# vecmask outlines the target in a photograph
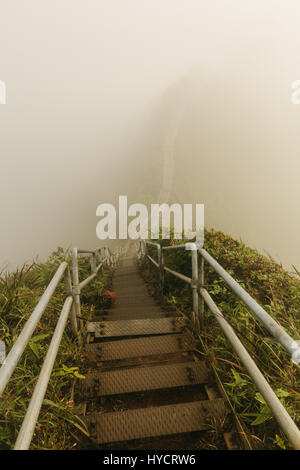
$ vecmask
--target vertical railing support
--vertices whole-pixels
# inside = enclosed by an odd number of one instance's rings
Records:
[[[96,256],[95,252],[91,255],[90,259],[91,273],[92,274],[94,274],[96,272],[97,264],[96,260]]]
[[[162,292],[162,268],[163,270],[162,261],[162,250],[160,245],[158,243],[157,248],[158,261],[159,267],[159,272],[160,288]]]
[[[191,285],[192,289],[193,309],[194,313],[198,316],[199,311],[198,292],[198,281],[199,283],[198,274],[198,255],[197,248],[196,244],[192,243],[189,243],[189,249],[191,249],[192,263],[192,283]]]
[[[107,258],[107,265],[110,266],[111,264],[110,253],[107,246],[104,247],[105,258]]]
[[[101,261],[101,250],[97,249],[95,252],[95,256],[97,261],[98,261],[98,265]]]
[[[77,318],[81,316],[80,295],[79,279],[78,266],[78,252],[77,248],[73,248],[72,251],[72,267],[73,289],[73,293],[75,309],[76,316]],[[83,324],[82,326],[82,321],[80,318],[79,322],[80,328],[78,329],[82,330]]]
[[[146,242],[144,240],[140,240],[139,243],[139,259],[143,258],[144,255],[145,257],[145,248]]]
[[[203,287],[204,285],[205,280],[204,267],[204,259],[202,255],[198,255],[200,256],[199,271],[199,281],[200,287]],[[203,297],[201,296],[200,304],[199,309],[199,313],[201,317],[201,320],[204,320],[203,319],[205,304]]]
[[[64,278],[65,286],[66,296],[73,296],[72,284],[70,272],[69,268],[67,268],[64,274]],[[78,333],[77,319],[76,317],[75,304],[73,301],[70,312],[70,320],[74,336],[77,337]]]
[[[164,270],[165,263],[164,252],[162,248],[161,251],[161,266],[160,264],[161,272],[161,290],[162,294],[164,294],[165,280],[165,268]]]

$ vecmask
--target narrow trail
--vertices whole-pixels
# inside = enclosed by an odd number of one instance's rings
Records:
[[[187,319],[172,310],[166,310],[159,306],[149,294],[145,284],[138,273],[133,252],[121,260],[114,277],[113,288],[117,296],[116,302],[109,311],[96,311],[93,321],[89,322],[87,328],[88,332],[87,357],[90,369],[81,385],[80,393],[86,404],[85,418],[91,437],[87,446],[109,449],[193,449],[210,448],[212,443],[220,448],[232,447],[224,425],[228,420],[229,413],[219,393],[207,361],[198,359],[194,352],[198,346],[187,328]]]

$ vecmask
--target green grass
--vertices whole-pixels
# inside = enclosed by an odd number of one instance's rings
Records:
[[[64,333],[37,425],[33,440],[30,449],[69,449],[76,448],[76,441],[79,434],[85,432],[85,427],[80,418],[80,405],[74,404],[74,388],[77,381],[82,379],[85,365],[83,350],[72,336],[70,323]],[[62,280],[48,305],[38,325],[28,346],[23,354],[13,375],[1,398],[0,413],[0,449],[8,449],[13,448],[19,431],[54,330],[64,301],[64,284]],[[3,273],[0,279],[0,339],[5,340],[7,352],[11,349],[25,322],[29,317],[59,265],[64,259],[71,265],[69,253],[60,248],[44,263],[35,261],[30,265],[26,265],[12,273]],[[96,281],[84,288],[81,298],[81,316],[91,318],[94,307],[106,307],[110,302],[105,292],[111,285],[112,272],[105,268],[98,276]],[[79,272],[81,281],[90,274],[89,259],[79,259]]]
[[[205,233],[205,248],[266,310],[272,317],[282,325],[294,339],[300,339],[300,281],[298,277],[286,271],[277,263],[242,243],[219,231],[210,230]],[[244,305],[226,286],[223,280],[205,263],[205,283],[210,294],[226,318],[230,323],[292,417],[300,425],[300,388],[299,367],[292,363],[290,356],[269,334],[259,322],[249,313]],[[216,361],[216,365],[226,390],[240,418],[247,430],[254,448],[263,449],[291,449],[290,445],[271,414],[262,397],[212,315],[206,308],[205,314],[200,323],[201,335]],[[192,309],[190,287],[166,272],[165,293],[169,303],[176,304],[179,309],[189,315]],[[170,250],[166,255],[167,266],[191,277],[191,263],[190,254],[181,250]],[[144,258],[140,264],[143,275],[158,290],[157,269]],[[160,240],[161,245],[175,244],[182,242],[177,240]],[[152,254],[156,257],[155,248],[151,248]]]

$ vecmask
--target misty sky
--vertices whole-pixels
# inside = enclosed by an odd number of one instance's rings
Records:
[[[97,247],[95,209],[101,202],[114,202],[119,194],[127,194],[141,202],[146,193],[155,196],[158,190],[166,137],[172,125],[172,117],[182,102],[186,101],[172,150],[175,163],[172,192],[174,201],[205,203],[207,224],[231,234],[262,250],[266,250],[289,266],[293,263],[300,268],[299,233],[300,106],[290,104],[291,82],[300,78],[300,6],[298,1],[254,0],[31,0],[0,0],[0,77],[7,85],[7,105],[0,105],[0,209],[1,231],[0,266],[21,264],[39,254],[42,258],[58,246]]]

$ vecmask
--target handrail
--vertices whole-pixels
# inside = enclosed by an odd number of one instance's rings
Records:
[[[197,264],[195,257],[194,252],[198,252],[210,265],[221,278],[225,281],[228,286],[245,304],[258,320],[260,320],[273,337],[283,346],[286,351],[290,353],[294,363],[300,364],[300,340],[295,340],[265,311],[247,292],[204,248],[198,249],[196,243],[187,243],[163,247],[162,248],[163,251],[173,249],[180,249],[184,248],[192,251],[192,269],[194,272],[194,281],[198,283],[198,279],[199,277],[196,272]],[[160,269],[162,269],[192,284],[191,279],[174,270],[171,270],[165,266],[164,262]],[[146,245],[156,246],[159,244],[155,244],[145,241]],[[154,260],[147,254],[148,259],[153,262]],[[197,308],[194,313],[198,313]],[[158,265],[155,261],[153,264]]]
[[[169,268],[165,267],[164,266],[164,270],[169,273],[182,280],[190,285],[191,285],[192,281],[192,279],[184,275]]]
[[[114,267],[117,261],[119,254],[112,253],[108,247],[103,247],[95,250],[86,250],[73,248],[72,253],[72,263],[73,285],[72,284],[68,263],[65,261],[61,263],[30,317],[25,324],[19,336],[10,351],[4,363],[0,369],[0,394],[3,392],[21,357],[38,323],[58,285],[64,274],[66,297],[41,370],[14,448],[16,450],[25,450],[29,448],[51,374],[66,325],[69,316],[73,332],[81,343],[81,334],[82,324],[78,329],[77,322],[77,318],[80,317],[80,296],[81,290],[95,278],[100,269],[106,263],[110,266]],[[91,254],[91,275],[79,284],[78,259],[78,254]],[[102,249],[104,249],[106,255],[100,262],[96,267],[96,260],[100,258]]]
[[[3,392],[10,378],[34,331],[51,298],[64,273],[68,266],[67,262],[62,262],[53,277],[30,317],[25,324],[19,336],[8,354],[4,363],[0,369],[0,395]]]
[[[159,262],[157,262],[149,255],[147,255],[147,256],[152,263],[157,267],[159,267]]]
[[[68,319],[69,313],[73,303],[73,299],[70,295],[65,301],[50,344],[37,382],[24,419],[15,444],[14,450],[26,450],[29,448],[41,408],[50,378],[51,374],[58,351],[62,338],[63,333]]]
[[[293,340],[283,328],[240,286],[219,264],[212,256],[207,253],[203,248],[199,249],[195,243],[188,243],[162,247],[156,243],[154,244],[146,240],[140,240],[138,247],[138,259],[145,255],[160,271],[161,288],[163,289],[164,285],[164,273],[165,271],[181,279],[191,285],[193,296],[193,310],[196,315],[203,311],[203,307],[198,305],[198,293],[206,304],[218,322],[223,332],[231,344],[246,368],[280,426],[295,449],[300,450],[300,431],[247,351],[232,328],[216,305],[204,286],[204,266],[203,261],[206,260],[210,265],[224,280],[231,289],[246,305],[249,309],[264,325],[269,331],[287,351],[291,353],[293,362],[299,365],[300,361],[300,350],[299,341]],[[163,252],[167,250],[182,249],[184,248],[192,251],[192,280],[177,271],[166,268]],[[147,252],[147,245],[156,246],[158,253],[158,264]],[[201,257],[200,273],[198,267],[198,253]]]
[[[289,335],[265,310],[249,295],[243,287],[239,285],[229,273],[204,249],[200,249],[199,252],[208,263],[225,282],[229,287],[245,304],[249,309],[271,334],[291,355],[294,362],[300,364],[300,344],[292,338]]]
[[[239,339],[230,324],[226,320],[221,312],[205,288],[200,288],[200,292],[203,297],[205,302],[217,321],[221,327],[225,335],[231,344],[255,383],[258,389],[268,405],[280,426],[284,431],[288,439],[295,449],[300,449],[300,431],[279,399],[276,395],[264,376]]]

